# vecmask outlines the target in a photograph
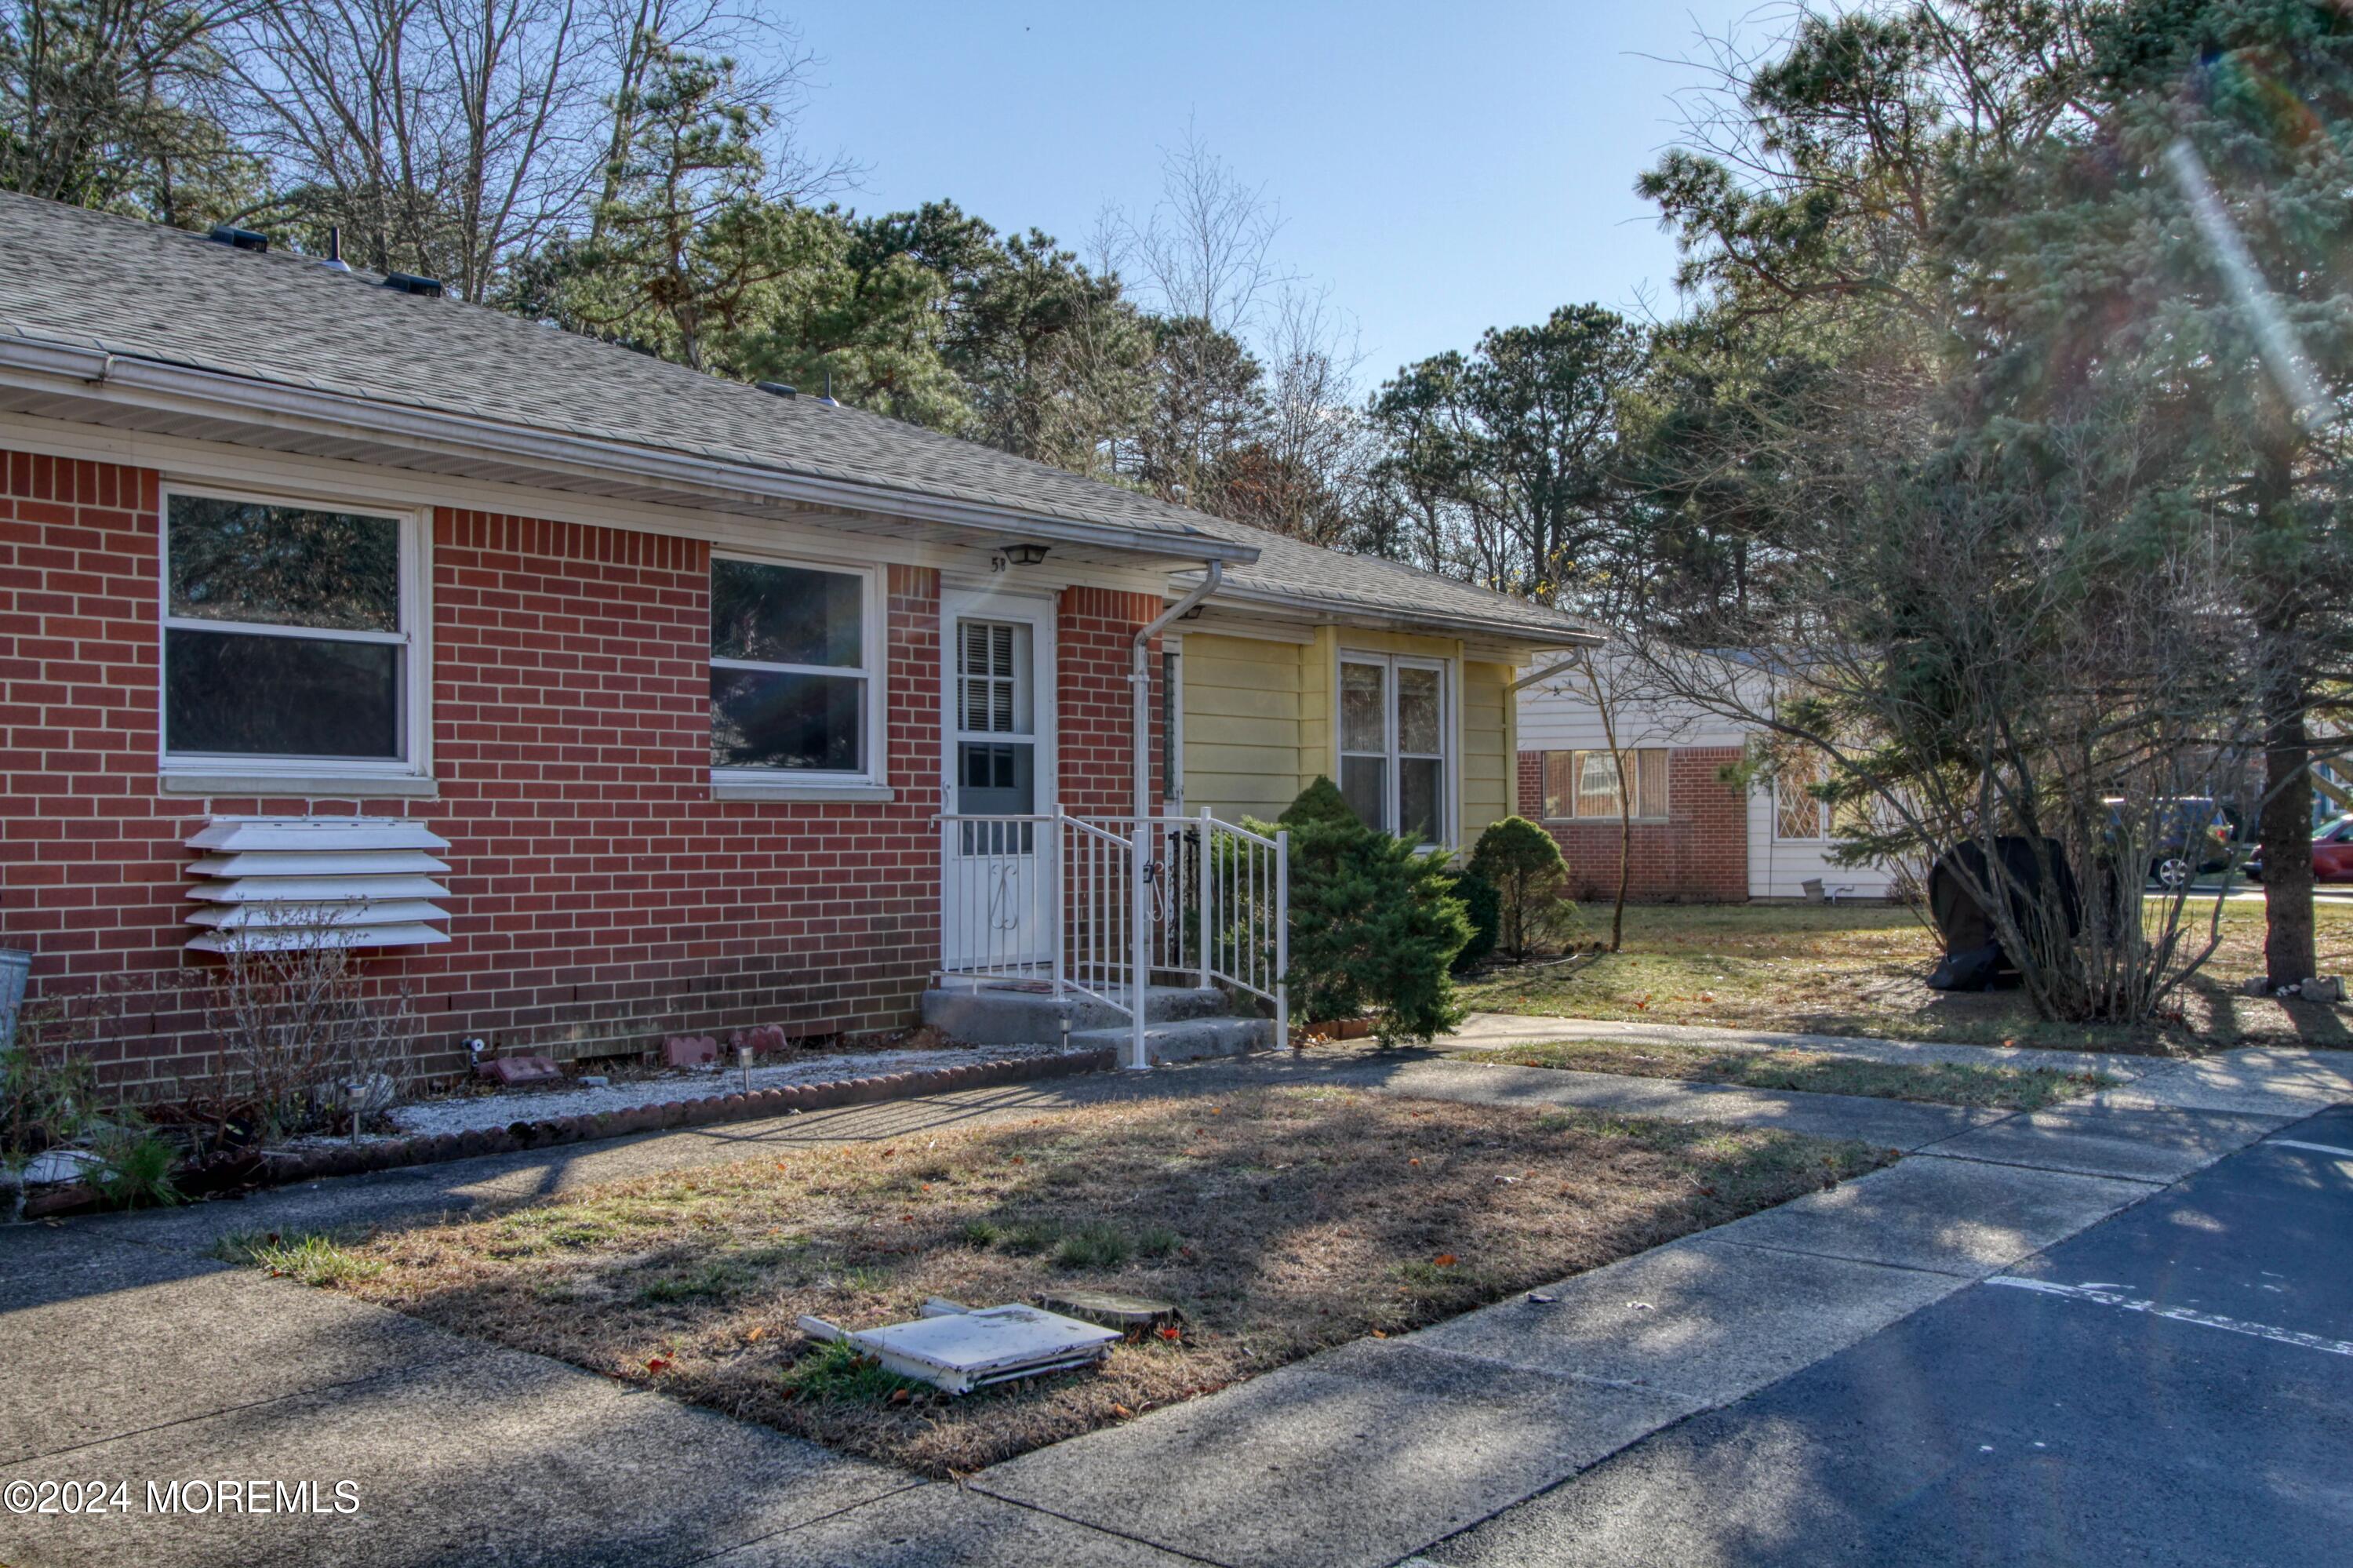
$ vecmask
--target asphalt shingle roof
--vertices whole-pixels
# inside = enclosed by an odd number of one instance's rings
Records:
[[[889,512],[888,492],[979,503],[1026,514],[1145,532],[1175,541],[1204,535],[1261,550],[1259,562],[1229,568],[1234,587],[1409,620],[1492,625],[1500,635],[1545,639],[1580,630],[1570,618],[1395,563],[1331,552],[893,419],[809,397],[784,398],[494,310],[387,290],[373,273],[334,271],[304,256],[240,251],[185,232],[16,195],[0,194],[0,331],[32,339],[87,344],[122,355],[609,442],[671,451],[875,490],[874,511]]]

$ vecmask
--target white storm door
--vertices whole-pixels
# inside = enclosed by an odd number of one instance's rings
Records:
[[[944,966],[951,971],[1050,974],[1055,934],[1051,828],[1052,789],[1050,668],[1051,609],[980,599],[969,609],[944,606],[944,683],[947,710],[943,729],[947,811],[943,834]]]

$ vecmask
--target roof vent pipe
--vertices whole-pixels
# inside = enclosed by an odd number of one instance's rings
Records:
[[[328,256],[319,263],[322,269],[348,274],[351,270],[348,264],[340,257],[340,225],[331,225],[329,232]]]

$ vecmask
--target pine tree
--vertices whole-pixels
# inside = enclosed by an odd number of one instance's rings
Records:
[[[1463,1015],[1449,971],[1471,936],[1470,925],[1444,863],[1402,838],[1369,829],[1357,818],[1330,779],[1319,777],[1283,813],[1279,824],[1290,831],[1293,985],[1299,991],[1299,1007],[1309,1019],[1350,1017],[1371,1011],[1383,1044],[1428,1040],[1459,1023]]]

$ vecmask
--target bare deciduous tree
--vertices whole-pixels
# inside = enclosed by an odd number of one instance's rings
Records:
[[[237,161],[209,111],[225,62],[211,42],[216,31],[242,18],[253,0],[8,0],[0,6],[0,188],[92,207],[132,206],[169,224],[206,215],[183,212],[182,187],[191,177]]]
[[[560,235],[593,236],[614,196],[653,66],[680,53],[744,53],[730,83],[743,101],[760,104],[766,185],[777,199],[803,198],[839,183],[849,164],[803,156],[792,133],[813,58],[782,23],[712,0],[612,0],[592,11],[567,0],[251,0],[217,26],[237,132],[269,168],[277,210],[305,228],[314,247],[335,224],[356,259],[375,269],[427,271],[476,303],[491,298],[516,263]]]

